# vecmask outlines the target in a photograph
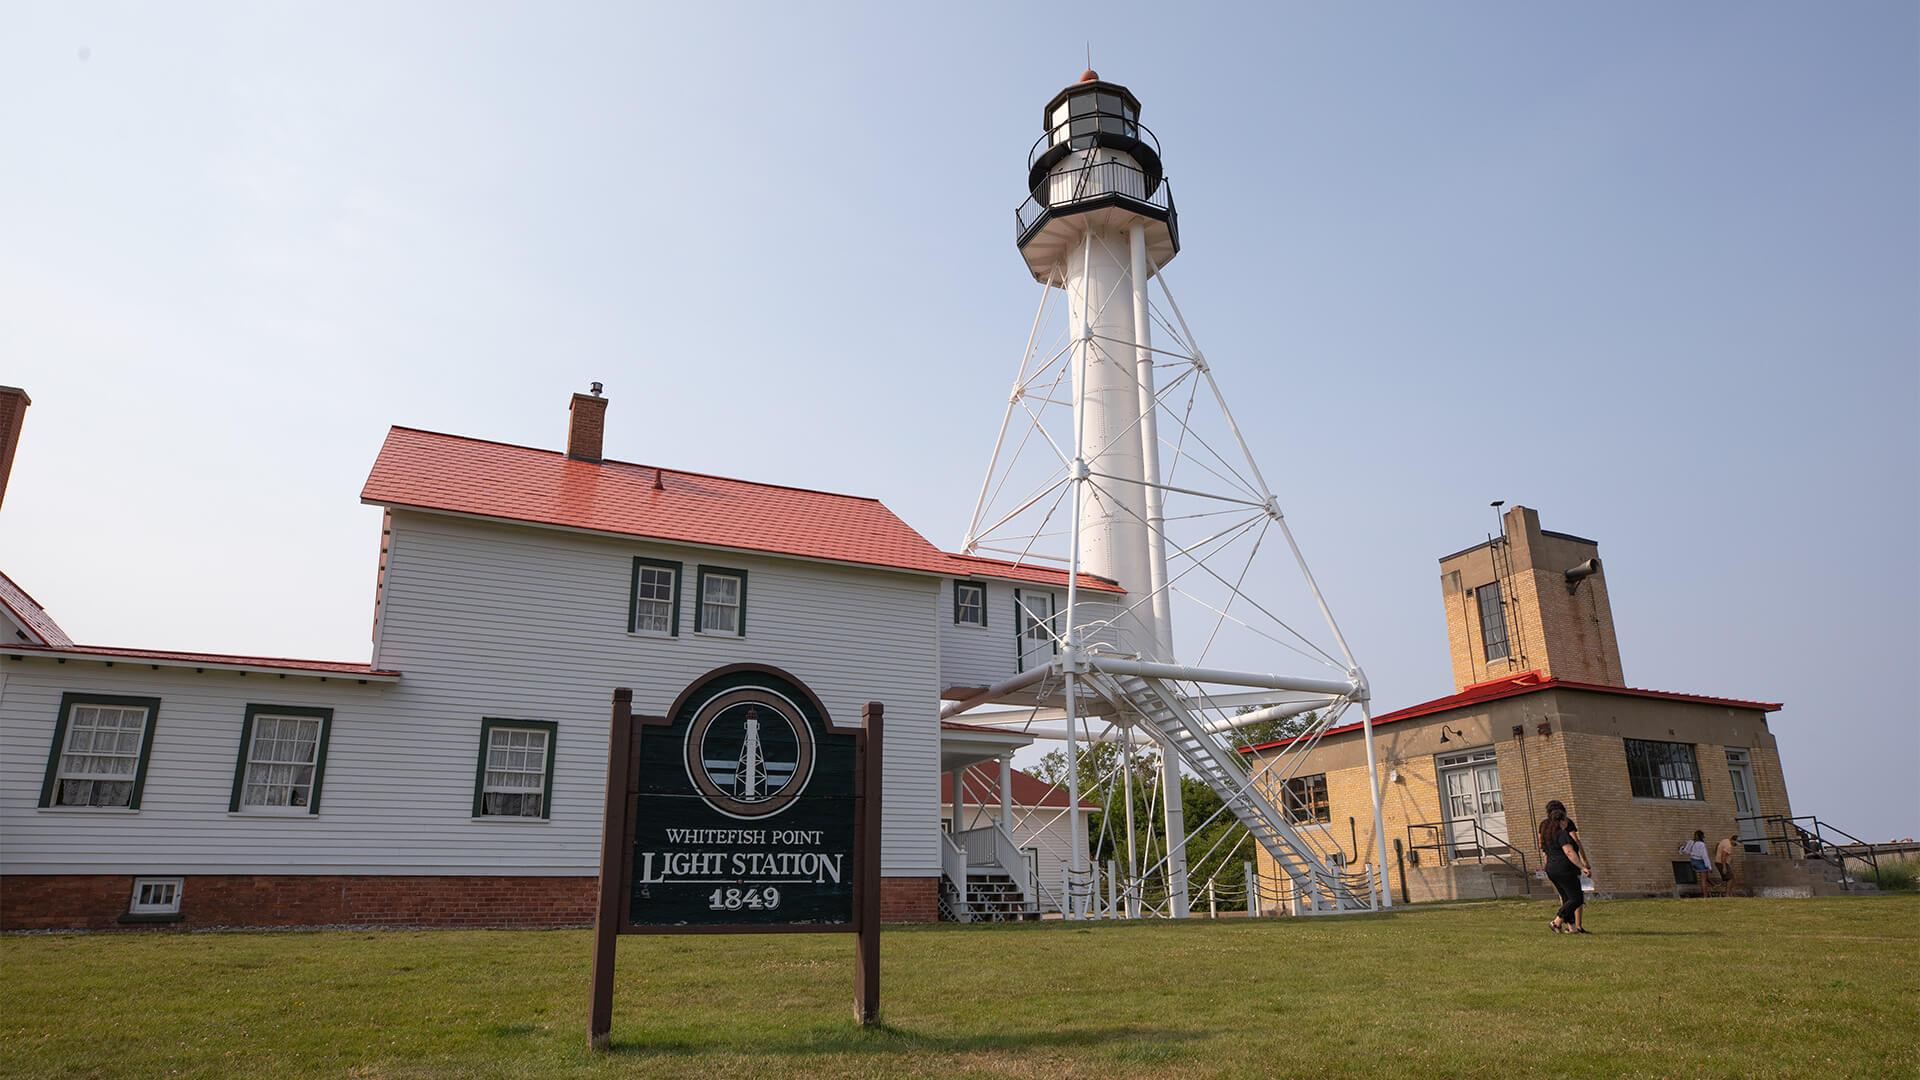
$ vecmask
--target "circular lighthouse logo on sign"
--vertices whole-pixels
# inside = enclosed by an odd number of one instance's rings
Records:
[[[811,777],[815,755],[814,736],[811,727],[796,705],[783,695],[763,687],[749,686],[723,691],[701,706],[693,719],[685,742],[687,775],[703,799],[718,812],[738,819],[765,819],[785,811],[801,795]]]

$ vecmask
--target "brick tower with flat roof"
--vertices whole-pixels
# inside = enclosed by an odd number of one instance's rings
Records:
[[[1439,560],[1455,689],[1532,670],[1549,677],[1612,686],[1625,685],[1606,581],[1594,540],[1541,529],[1538,513],[1523,506],[1515,506],[1503,514],[1501,535]]]

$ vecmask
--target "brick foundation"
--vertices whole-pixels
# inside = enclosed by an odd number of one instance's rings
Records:
[[[184,877],[180,920],[162,925],[183,928],[230,926],[268,927],[336,924],[459,927],[549,927],[592,923],[596,880],[589,877],[442,877],[406,876],[190,875]],[[0,929],[100,929],[120,927],[130,899],[133,877],[125,875],[11,875],[0,889]]]
[[[934,922],[938,920],[938,877],[904,878],[882,877],[880,906],[882,923]]]
[[[179,928],[312,926],[337,924],[448,927],[544,928],[590,924],[594,919],[596,879],[591,877],[314,876],[300,875],[185,875],[180,920],[162,923],[122,924],[131,897],[132,875],[9,875],[0,885],[0,929],[116,929],[131,925]],[[937,878],[882,878],[881,915],[886,922],[929,922],[937,920]]]

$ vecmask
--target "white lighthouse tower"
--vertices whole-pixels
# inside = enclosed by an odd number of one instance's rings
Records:
[[[1368,728],[1369,768],[1373,766],[1366,684],[1173,296],[1163,273],[1180,248],[1177,215],[1157,138],[1140,122],[1141,102],[1131,91],[1089,70],[1044,105],[1041,134],[1028,154],[1028,197],[1016,212],[1017,244],[1043,294],[964,546],[964,551],[1063,565],[1070,571],[1065,622],[1032,616],[1055,630],[1058,658],[943,711],[943,718],[997,704],[1003,712],[968,717],[1065,739],[1069,805],[1077,805],[1083,781],[1106,783],[1114,777],[1082,778],[1079,748],[1090,740],[1125,744],[1118,782],[1127,786],[1126,866],[1106,869],[1111,907],[1136,916],[1158,900],[1161,914],[1182,918],[1189,910],[1187,831],[1179,790],[1183,771],[1210,784],[1280,871],[1274,893],[1300,911],[1362,911],[1389,902],[1380,886],[1385,847],[1375,782],[1374,832],[1381,855],[1357,871],[1342,865],[1280,806],[1290,758],[1282,752],[1254,776],[1222,737],[1250,723],[1312,713],[1302,750],[1353,705]],[[1317,642],[1249,593],[1255,559],[1271,534],[1287,548],[1330,638]],[[1223,638],[1246,631],[1331,670],[1307,676],[1201,666]],[[1137,823],[1131,811],[1135,745],[1158,748],[1160,822]],[[1066,911],[1083,916],[1101,907],[1086,837],[1075,836]],[[1187,663],[1174,633],[1175,608],[1196,613],[1206,629]],[[1160,860],[1143,867],[1135,832],[1163,826]],[[1125,593],[1083,588],[1083,574],[1115,582]],[[1049,337],[1049,314],[1066,318],[1060,337]]]

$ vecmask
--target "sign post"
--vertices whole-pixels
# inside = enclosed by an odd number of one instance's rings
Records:
[[[860,728],[836,726],[811,690],[783,670],[745,663],[710,671],[684,690],[665,716],[634,717],[631,691],[621,687],[613,695],[589,1024],[590,1046],[609,1047],[617,935],[675,933],[856,932],[855,1016],[862,1025],[877,1021],[879,1009],[879,910],[883,707],[875,701],[864,706]]]

